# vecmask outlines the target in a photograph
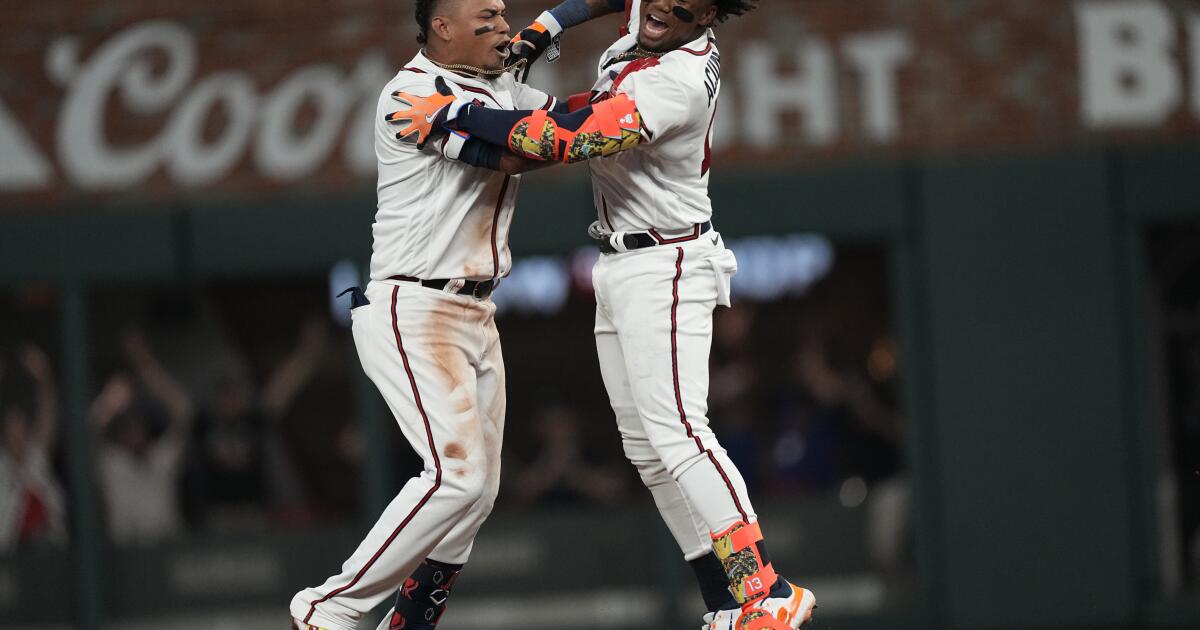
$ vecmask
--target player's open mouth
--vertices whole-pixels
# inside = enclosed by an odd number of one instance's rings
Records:
[[[644,27],[647,34],[656,37],[665,34],[669,28],[669,26],[665,21],[650,14],[647,14],[646,22]]]
[[[500,44],[495,47],[496,52],[503,58],[507,58],[510,52],[507,40],[505,43]]]

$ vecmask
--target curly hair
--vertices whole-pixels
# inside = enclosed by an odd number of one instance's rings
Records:
[[[758,4],[758,0],[714,0],[714,5],[717,10],[716,17],[716,21],[720,22],[724,22],[733,16],[740,16],[757,8]]]
[[[430,27],[434,11],[442,0],[415,0],[415,20],[418,26],[417,42],[422,45],[426,45],[428,38],[428,31]]]

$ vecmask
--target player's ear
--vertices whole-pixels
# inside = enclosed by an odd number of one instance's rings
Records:
[[[437,37],[443,41],[448,42],[452,39],[450,22],[445,16],[435,16],[431,18],[429,33],[434,37]]]
[[[700,20],[701,27],[712,27],[716,20],[717,10],[715,2],[711,2],[706,10],[703,14]]]

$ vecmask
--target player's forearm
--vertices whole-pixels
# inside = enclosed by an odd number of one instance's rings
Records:
[[[454,124],[457,129],[471,135],[473,140],[480,141],[492,146],[506,149],[510,148],[511,133],[516,125],[533,114],[532,110],[503,110],[472,106],[464,109],[457,117]]]
[[[554,162],[540,162],[523,158],[507,151],[504,147],[489,143],[478,138],[466,136],[456,133],[451,138],[457,137],[461,139],[457,142],[458,146],[444,147],[447,157],[472,166],[500,172],[510,175],[516,175],[550,166]]]
[[[595,18],[623,11],[625,4],[625,0],[566,0],[549,11],[549,12],[563,29],[567,29]]]
[[[625,10],[626,0],[586,0],[592,18],[601,17],[605,15],[622,12]]]
[[[556,162],[536,161],[521,157],[515,154],[504,151],[499,147],[495,148],[503,152],[499,164],[498,170],[509,175],[518,175],[524,173],[543,169],[557,164]]]
[[[528,172],[542,169],[555,164],[555,162],[543,162],[527,159],[509,152],[503,147],[473,138],[467,144],[458,159],[462,162],[474,166],[504,173],[508,175],[518,175]]]
[[[576,112],[564,113],[555,111],[503,110],[471,106],[460,112],[455,121],[456,128],[490,144],[505,148],[518,156],[540,161],[560,161],[571,163],[605,156],[637,146],[641,140],[640,116],[633,102],[623,95],[616,98],[589,106]]]

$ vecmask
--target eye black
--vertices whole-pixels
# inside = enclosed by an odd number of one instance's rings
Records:
[[[696,17],[691,11],[681,6],[675,6],[672,10],[673,15],[684,22],[691,23],[695,21]]]

